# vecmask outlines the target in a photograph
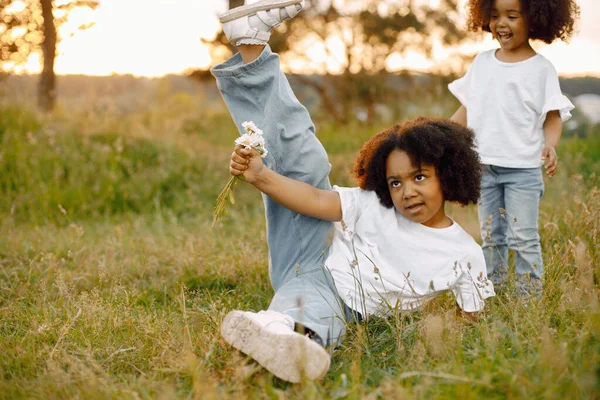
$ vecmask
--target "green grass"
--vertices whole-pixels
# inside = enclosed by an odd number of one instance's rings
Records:
[[[292,385],[278,380],[226,344],[219,336],[220,321],[230,309],[265,309],[273,293],[269,281],[261,195],[242,184],[236,188],[236,202],[214,230],[210,226],[214,199],[227,180],[227,163],[236,129],[227,116],[199,107],[191,98],[165,98],[166,107],[125,114],[62,111],[46,118],[22,106],[0,108],[0,359],[0,399],[49,398],[316,398],[498,398],[597,398],[600,391],[600,305],[597,278],[600,274],[600,192],[597,174],[600,158],[599,134],[592,132],[589,139],[565,139],[559,150],[561,161],[558,176],[546,182],[546,193],[542,201],[540,229],[547,268],[545,296],[538,300],[519,299],[508,289],[490,301],[484,319],[470,326],[456,321],[452,296],[441,296],[420,313],[372,320],[367,324],[350,325],[343,345],[334,351],[330,373],[321,381]],[[318,134],[331,155],[333,183],[352,185],[348,171],[361,142],[384,126],[335,128],[319,124]],[[455,208],[449,211],[473,236],[479,235],[474,208]]]

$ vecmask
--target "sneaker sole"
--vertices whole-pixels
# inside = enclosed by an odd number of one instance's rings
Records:
[[[320,378],[328,372],[330,364],[330,358],[328,352],[318,344],[307,337],[300,334],[277,334],[262,330],[261,326],[248,317],[242,311],[232,311],[224,319],[221,328],[221,333],[224,339],[235,348],[248,355],[279,379],[294,383],[300,382],[303,377],[313,381]]]
[[[239,18],[257,13],[258,11],[262,11],[269,10],[275,8],[283,8],[292,5],[300,4],[302,0],[262,0],[255,3],[238,7],[235,8],[226,12],[219,17],[220,23],[225,23]]]

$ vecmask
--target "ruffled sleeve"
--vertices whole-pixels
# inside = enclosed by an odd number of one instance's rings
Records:
[[[492,282],[487,277],[485,260],[481,248],[478,246],[477,253],[472,255],[470,260],[459,264],[459,268],[461,274],[456,284],[452,289],[456,299],[457,303],[462,310],[466,312],[476,312],[481,311],[484,307],[485,299],[495,296],[495,294]]]
[[[543,123],[545,121],[547,113],[555,110],[559,111],[560,117],[563,123],[572,117],[571,111],[575,108],[571,101],[565,96],[561,94],[562,95],[557,95],[547,99],[544,104],[540,118],[540,123]]]
[[[468,98],[469,88],[471,84],[472,71],[478,59],[479,55],[474,59],[472,64],[466,74],[462,77],[451,82],[448,86],[449,91],[456,97],[465,108],[468,108]]]
[[[470,79],[469,71],[466,75],[450,83],[448,86],[449,91],[456,97],[465,108],[468,108],[467,101],[468,90]]]
[[[571,118],[571,111],[575,108],[571,101],[567,97],[562,94],[557,73],[553,65],[549,63],[549,66],[547,70],[546,81],[544,92],[543,104],[540,115],[539,123],[543,125],[548,112],[553,111],[559,111],[561,120],[564,122]]]

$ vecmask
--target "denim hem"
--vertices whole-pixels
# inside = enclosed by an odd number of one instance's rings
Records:
[[[269,45],[266,45],[259,57],[253,61],[247,64],[243,63],[241,55],[237,53],[225,62],[217,65],[210,69],[211,73],[216,77],[233,77],[245,74],[257,68],[268,59],[267,58],[273,54]]]

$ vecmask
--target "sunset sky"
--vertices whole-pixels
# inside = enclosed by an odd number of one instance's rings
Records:
[[[58,48],[59,54],[56,61],[56,72],[60,74],[74,74],[107,75],[113,73],[143,76],[159,76],[170,73],[180,73],[191,68],[207,68],[211,62],[207,49],[200,43],[200,38],[212,39],[219,27],[217,15],[225,10],[227,1],[219,0],[100,0],[100,5],[94,12],[84,8],[71,14],[70,21],[60,29],[63,39]],[[600,75],[600,0],[577,0],[582,10],[578,32],[567,45],[561,42],[538,47],[538,51],[551,60],[561,75]],[[436,62],[442,62],[449,52],[440,48],[435,53],[437,60],[430,61],[414,54],[407,57],[392,57],[389,63],[393,69],[404,67],[414,69],[427,70]],[[489,34],[485,34],[486,39],[477,45],[465,46],[457,51],[471,54],[481,50],[497,47]],[[27,67],[29,72],[39,71],[39,58],[32,57]],[[95,26],[85,31],[76,32],[76,26],[95,21]],[[435,4],[438,0],[424,0]]]

